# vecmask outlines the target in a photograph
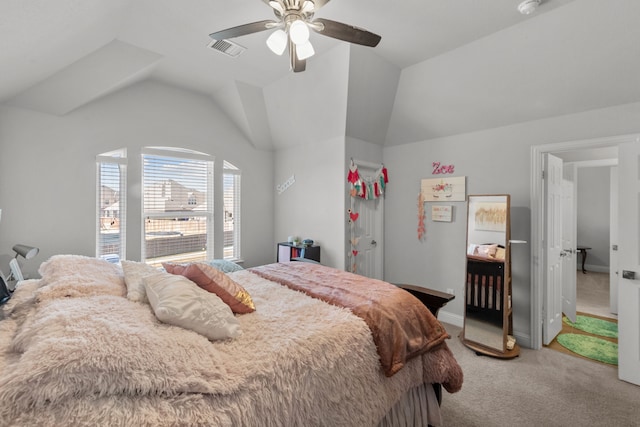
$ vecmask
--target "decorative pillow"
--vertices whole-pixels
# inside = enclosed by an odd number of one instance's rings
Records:
[[[158,273],[160,270],[145,263],[132,261],[123,260],[121,263],[124,274],[124,277],[127,288],[127,298],[132,301],[148,303],[145,289],[145,285],[143,280],[145,276]]]
[[[182,276],[160,272],[143,278],[147,296],[156,316],[160,321],[194,331],[206,337],[210,340],[218,340],[238,337],[241,333],[240,325],[229,307],[219,297],[200,288],[191,281]]]
[[[225,273],[229,273],[245,269],[242,266],[230,261],[222,259],[214,259],[206,263],[212,266]]]
[[[477,248],[477,253],[476,255],[483,257],[491,257],[491,258],[495,256],[497,249],[497,244],[492,244],[490,245],[479,245]]]
[[[40,281],[40,288],[37,292],[36,299],[41,302],[47,300],[59,298],[82,297],[93,295],[108,295],[123,296],[127,293],[122,271],[119,266],[97,258],[78,255],[55,255],[40,265],[38,270],[42,277]]]
[[[68,254],[66,255],[54,255],[46,261],[41,264],[38,271],[41,276],[43,286],[60,280],[71,281],[77,284],[85,284],[89,285],[109,283],[115,286],[119,287],[123,285],[123,280],[122,273],[117,265],[112,264],[99,258]]]
[[[193,263],[184,265],[178,264],[162,263],[167,272],[184,276],[197,284],[201,288],[218,296],[229,306],[234,313],[243,314],[255,311],[255,306],[249,294],[243,287],[219,270],[205,263]]]

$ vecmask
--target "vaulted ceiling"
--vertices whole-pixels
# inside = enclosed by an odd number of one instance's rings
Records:
[[[264,44],[269,32],[248,35],[232,40],[248,49],[234,59],[209,48],[209,33],[244,23],[274,18],[271,8],[260,0],[5,0],[0,3],[0,102],[63,116],[78,107],[141,80],[152,79],[211,96],[258,148],[279,148],[297,136],[282,134],[281,121],[273,117],[273,108],[310,109],[316,113],[299,117],[304,128],[312,127],[318,113],[337,104],[343,119],[339,125],[344,135],[383,145],[408,143],[604,107],[640,101],[640,25],[640,1],[631,0],[544,0],[534,14],[524,16],[516,10],[519,0],[406,0],[399,3],[379,0],[331,0],[315,15],[361,27],[383,36],[377,48],[358,47],[314,33],[311,39],[317,54],[308,60],[305,73],[292,74],[287,58],[274,55]],[[294,101],[287,107],[277,98],[283,87]],[[337,92],[324,97],[321,91]]]

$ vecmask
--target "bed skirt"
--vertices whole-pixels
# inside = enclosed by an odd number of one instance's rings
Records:
[[[378,427],[425,427],[428,425],[436,427],[442,425],[442,421],[439,403],[432,384],[423,384],[407,391],[404,395],[391,409],[385,416],[378,425]]]

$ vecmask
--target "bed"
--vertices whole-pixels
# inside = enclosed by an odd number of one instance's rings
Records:
[[[56,255],[40,266],[41,279],[22,281],[2,310],[4,317],[0,326],[0,425],[295,426],[381,426],[442,424],[434,384],[440,384],[452,394],[462,388],[463,372],[447,346],[447,333],[426,307],[407,292],[390,284],[311,263],[282,263],[225,272],[215,268],[211,282],[195,284],[185,268],[211,273],[201,265],[171,265],[167,271],[159,271],[140,263],[124,262],[122,267],[98,259],[72,255]],[[227,280],[241,293],[216,294],[207,284],[218,285]],[[202,301],[209,301],[210,295],[219,301],[203,308]],[[410,314],[397,320],[398,311]],[[362,309],[367,304],[381,309]]]

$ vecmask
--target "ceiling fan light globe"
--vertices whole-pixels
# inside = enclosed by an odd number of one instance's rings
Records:
[[[313,12],[315,8],[315,6],[314,2],[310,0],[307,0],[303,2],[301,10],[301,13],[306,14]]]
[[[272,33],[269,37],[266,42],[267,45],[271,51],[278,55],[282,55],[286,48],[288,40],[287,35],[282,29],[278,29]]]
[[[285,13],[284,12],[284,9],[282,5],[277,1],[269,1],[269,4],[270,6],[281,14]]]
[[[315,51],[312,45],[308,40],[305,44],[296,45],[296,54],[297,58],[301,61],[309,58],[315,54]]]
[[[306,23],[301,20],[295,20],[291,25],[289,29],[289,36],[294,44],[298,45],[302,45],[308,42],[309,38],[309,29]]]
[[[526,15],[528,15],[534,12],[540,4],[542,0],[525,0],[519,4],[517,8],[520,13]]]

